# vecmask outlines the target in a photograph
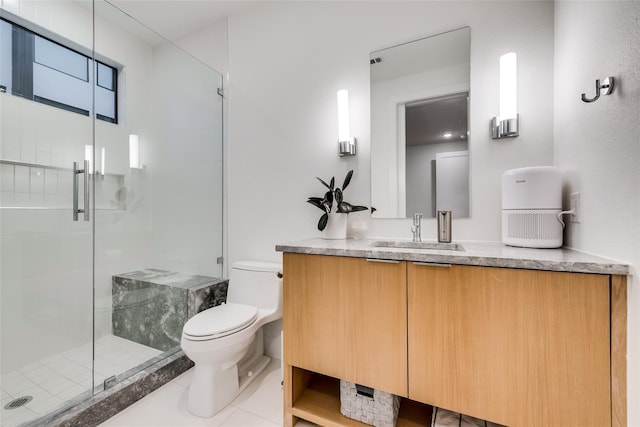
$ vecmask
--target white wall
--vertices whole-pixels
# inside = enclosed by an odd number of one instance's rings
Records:
[[[348,170],[355,169],[354,177],[344,199],[355,204],[370,205],[369,54],[373,51],[464,26],[471,26],[471,101],[470,105],[471,219],[454,220],[453,235],[455,239],[500,240],[500,178],[503,171],[514,167],[552,164],[552,92],[538,89],[538,81],[552,81],[553,41],[553,5],[549,2],[389,2],[269,2],[230,16],[228,23],[229,58],[228,195],[228,265],[239,259],[281,261],[274,245],[320,235],[315,228],[321,212],[305,202],[308,197],[322,195],[322,187],[313,177],[342,181]],[[520,112],[524,118],[522,136],[515,142],[499,142],[489,139],[489,120],[498,113],[498,61],[500,55],[511,50],[518,51],[520,64]],[[337,117],[336,92],[340,89],[350,90],[351,132],[358,140],[358,155],[354,158],[339,158],[337,154]],[[370,220],[369,236],[410,237],[411,220]],[[278,355],[276,334],[280,326],[277,322],[264,333],[268,354]],[[423,238],[435,240],[437,228],[434,218],[424,221]],[[368,213],[357,213],[361,217],[368,218]]]
[[[228,69],[228,40],[227,35],[228,27],[226,18],[213,22],[208,26],[181,38],[173,41],[181,48],[198,58],[198,59],[224,76],[226,76]]]
[[[342,178],[349,168],[357,171],[346,200],[364,204],[369,201],[369,52],[465,25],[471,26],[471,121],[472,219],[454,221],[454,239],[500,240],[500,175],[504,170],[521,166],[554,164],[566,172],[565,192],[581,191],[583,220],[579,225],[569,224],[565,243],[579,249],[630,262],[636,275],[640,259],[639,121],[639,65],[638,2],[556,2],[548,2],[390,2],[272,2],[229,17],[230,126],[229,135],[229,261],[245,258],[279,260],[274,244],[319,235],[315,228],[318,216],[316,209],[304,203],[307,197],[322,192],[313,176]],[[521,136],[514,140],[493,141],[488,138],[488,121],[498,113],[497,87],[498,56],[510,49],[519,53],[519,108],[521,116]],[[640,335],[637,330],[640,301],[637,277],[629,278],[629,426],[640,426],[640,407],[636,406],[640,393]],[[359,154],[355,159],[337,158],[335,90],[349,88],[351,95],[352,133],[358,138]],[[588,105],[578,101],[582,92],[592,95],[594,79],[611,75],[619,79],[614,95]],[[371,220],[369,235],[409,237],[409,220]],[[213,51],[206,43],[192,41],[193,53],[204,59]],[[425,221],[424,237],[435,238],[436,224]]]
[[[581,223],[568,225],[565,244],[584,251],[627,262],[633,266],[628,285],[628,425],[640,427],[640,294],[638,274],[640,263],[640,45],[640,1],[618,2],[565,1],[556,3],[555,24],[555,59],[554,92],[555,100],[554,149],[555,165],[565,171],[565,200],[570,192],[581,192]],[[601,97],[598,101],[588,104],[580,100],[581,92],[591,97],[595,94],[594,80],[614,76],[617,84],[612,95]]]
[[[470,107],[471,219],[453,220],[453,234],[455,239],[500,240],[500,178],[503,171],[514,167],[552,164],[552,91],[540,89],[540,83],[553,81],[553,4],[548,2],[273,2],[232,15],[229,19],[230,120],[229,131],[229,258],[231,262],[242,258],[280,260],[275,244],[319,235],[316,226],[320,211],[305,202],[308,196],[320,195],[322,188],[314,177],[342,179],[349,169],[356,170],[345,200],[359,204],[369,204],[369,52],[463,26],[471,26],[471,103]],[[519,108],[522,119],[522,135],[515,140],[496,141],[489,139],[489,121],[498,111],[498,58],[510,49],[519,53]],[[339,158],[337,154],[337,132],[336,91],[343,88],[350,89],[352,133],[358,140],[358,155],[354,158]],[[410,238],[410,220],[371,220],[369,235]],[[424,220],[423,238],[436,238],[436,221]]]

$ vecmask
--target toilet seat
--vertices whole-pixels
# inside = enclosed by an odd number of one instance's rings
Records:
[[[258,316],[258,307],[241,304],[233,303],[229,303],[211,308],[199,313],[193,317],[184,325],[183,332],[184,338],[194,341],[200,341],[211,340],[227,336],[246,328],[254,322]]]

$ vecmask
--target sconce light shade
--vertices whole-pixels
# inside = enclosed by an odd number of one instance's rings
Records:
[[[351,156],[356,154],[356,143],[355,138],[350,135],[349,104],[348,90],[340,90],[337,92],[338,112],[338,130],[339,152],[339,156]]]
[[[93,175],[93,166],[94,160],[93,145],[85,145],[85,160],[89,162],[89,169],[88,173]]]
[[[103,147],[101,149],[101,167],[100,171],[102,175],[102,177],[104,177],[106,169],[106,149],[107,148]]]
[[[130,164],[130,168],[137,169],[141,168],[140,164],[139,151],[139,139],[138,135],[134,134],[129,134],[129,148]]]
[[[499,77],[500,83],[499,89],[500,113],[498,117],[494,117],[491,124],[492,138],[497,139],[511,137],[515,137],[519,135],[519,115],[517,112],[517,56],[515,52],[511,52],[500,56],[500,73]]]

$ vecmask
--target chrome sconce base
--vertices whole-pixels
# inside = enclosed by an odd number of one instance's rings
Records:
[[[498,117],[494,117],[491,122],[491,135],[493,139],[497,139],[510,138],[519,136],[519,113],[516,118],[503,120],[498,121]]]
[[[352,156],[356,155],[356,140],[354,137],[350,137],[348,140],[344,141],[339,141],[339,155],[340,157],[347,156]]]

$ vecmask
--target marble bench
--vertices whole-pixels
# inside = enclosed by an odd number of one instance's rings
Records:
[[[183,325],[190,317],[203,310],[220,304],[226,301],[228,279],[186,274],[156,269],[145,269],[112,276],[112,333],[117,336],[164,351],[171,349],[179,345]]]

